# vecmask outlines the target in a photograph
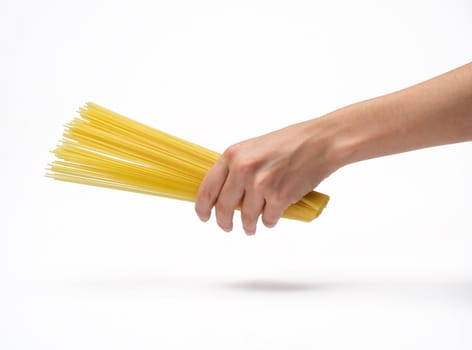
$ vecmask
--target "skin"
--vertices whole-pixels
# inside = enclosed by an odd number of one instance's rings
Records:
[[[287,208],[313,189],[324,179],[343,166],[360,161],[417,149],[472,140],[472,62],[463,66],[427,81],[393,93],[350,105],[318,118],[295,124],[279,130],[232,145],[222,155],[213,167],[209,170],[198,191],[195,207],[196,213],[202,221],[208,221],[214,206],[217,224],[225,231],[231,231],[233,226],[233,213],[241,203],[241,218],[244,230],[249,235],[254,234],[260,215],[265,226],[273,227]]]

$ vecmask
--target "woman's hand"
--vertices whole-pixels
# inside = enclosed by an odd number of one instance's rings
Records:
[[[255,233],[258,218],[262,213],[262,222],[269,227],[274,226],[287,207],[296,202],[315,187],[325,178],[343,165],[372,158],[428,147],[472,140],[472,62],[442,75],[398,92],[354,104],[331,113],[323,117],[298,124],[236,144],[227,149],[203,180],[196,199],[196,212],[204,222],[209,219],[212,208],[216,207],[216,218],[220,227],[226,231],[231,231],[234,210],[241,204],[241,216],[244,229],[249,234]]]
[[[241,220],[246,234],[255,234],[258,217],[262,214],[262,222],[268,227],[273,227],[284,212],[287,207],[296,202],[315,187],[326,177],[337,168],[331,157],[332,133],[322,117],[292,126],[235,144],[227,149],[213,167],[208,172],[201,185],[197,196],[195,208],[200,220],[208,221],[212,208],[215,207],[217,224],[225,231],[231,231],[233,226],[233,215],[236,208],[241,204]]]

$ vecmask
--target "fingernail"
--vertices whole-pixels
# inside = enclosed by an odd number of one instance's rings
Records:
[[[248,235],[254,235],[256,230],[254,229],[256,228],[244,228],[244,230],[247,236]]]
[[[209,220],[209,216],[201,217],[203,216],[199,217],[202,222],[207,222]]]
[[[232,231],[232,227],[231,226],[229,227],[221,227],[223,231],[227,232],[231,232]]]

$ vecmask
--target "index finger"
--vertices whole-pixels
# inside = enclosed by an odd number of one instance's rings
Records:
[[[206,174],[198,190],[195,205],[195,210],[201,221],[207,221],[210,217],[212,209],[226,180],[229,171],[226,162],[220,159],[215,164]]]

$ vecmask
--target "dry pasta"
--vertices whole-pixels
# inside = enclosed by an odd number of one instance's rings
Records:
[[[46,176],[59,180],[160,196],[194,202],[200,184],[207,171],[216,161],[220,154],[123,116],[93,103],[89,102],[79,110],[80,117],[76,118],[66,126],[61,143],[53,152],[56,158],[49,166]],[[285,211],[283,217],[303,221],[310,221],[318,217],[327,204],[329,197],[313,190]]]

